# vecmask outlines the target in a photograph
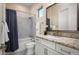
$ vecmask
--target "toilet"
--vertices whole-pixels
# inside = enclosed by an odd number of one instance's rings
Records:
[[[33,48],[34,50],[34,45],[35,45],[33,41],[32,43],[32,38],[27,37],[29,38],[19,39],[19,49],[17,49],[14,53],[14,54],[19,55],[27,55],[34,54]]]

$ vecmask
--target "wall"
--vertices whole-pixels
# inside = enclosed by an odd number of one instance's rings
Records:
[[[36,15],[36,23],[37,21],[36,26],[36,34],[43,34],[45,30],[46,26],[46,8],[52,4],[54,3],[36,3],[38,4],[34,4],[31,9],[31,13]],[[42,5],[44,9],[44,16],[39,18],[38,15],[38,10]]]

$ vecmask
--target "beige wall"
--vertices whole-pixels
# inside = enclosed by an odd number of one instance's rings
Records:
[[[23,5],[18,4],[14,3],[8,3],[7,5],[6,3],[6,8],[16,10],[25,12],[29,12],[29,8]]]
[[[36,33],[39,34],[39,33],[42,34],[44,33],[46,25],[45,26],[46,20],[46,8],[52,4],[54,3],[36,3],[38,4],[34,4],[31,9],[31,13],[32,13],[36,15],[36,19],[37,23],[35,24],[37,24],[36,29]],[[38,17],[38,10],[42,5],[44,9],[44,16],[39,18]]]

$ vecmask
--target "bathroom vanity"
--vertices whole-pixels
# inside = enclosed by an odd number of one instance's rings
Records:
[[[37,35],[35,41],[36,42],[35,49],[35,54],[38,55],[79,55],[79,42],[78,44],[79,40],[77,39],[69,38],[65,37],[61,37],[48,35]]]

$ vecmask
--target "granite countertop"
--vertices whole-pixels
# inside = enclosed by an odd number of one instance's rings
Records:
[[[64,37],[55,36],[47,35],[37,35],[37,37],[42,38],[46,40],[48,40],[52,42],[53,42],[64,45],[71,48],[79,50],[79,39],[70,38]]]

